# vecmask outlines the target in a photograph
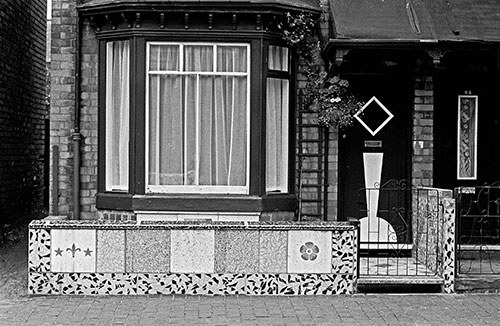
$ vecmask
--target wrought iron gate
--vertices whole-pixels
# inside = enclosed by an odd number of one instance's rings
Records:
[[[500,275],[500,180],[488,186],[464,187],[455,188],[455,197],[457,201],[457,270],[458,274],[493,274]]]
[[[407,180],[391,180],[380,186],[360,189],[358,198],[359,210],[358,218],[361,224],[360,245],[360,276],[435,276],[438,272],[439,247],[442,226],[439,215],[439,192],[435,189],[412,186]]]

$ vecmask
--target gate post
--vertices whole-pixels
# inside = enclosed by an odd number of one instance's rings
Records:
[[[443,250],[442,253],[443,257],[442,258],[443,265],[442,273],[444,281],[443,290],[446,293],[455,293],[455,265],[456,259],[455,236],[455,226],[456,212],[455,199],[449,198],[444,198],[442,202],[443,204],[443,227],[442,246]]]

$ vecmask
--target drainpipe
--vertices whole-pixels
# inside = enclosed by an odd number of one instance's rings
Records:
[[[79,220],[80,218],[80,151],[82,136],[80,129],[80,66],[80,54],[81,50],[80,37],[80,26],[79,15],[77,11],[76,15],[75,42],[75,77],[74,75],[75,83],[75,100],[74,123],[74,129],[71,135],[71,138],[73,142],[74,159],[73,170],[73,219]],[[77,0],[76,3],[77,7],[81,2]]]

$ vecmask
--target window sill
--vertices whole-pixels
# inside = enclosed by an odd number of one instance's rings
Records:
[[[257,196],[240,195],[196,194],[141,195],[135,195],[115,193],[97,193],[96,207],[99,209],[112,210],[145,211],[168,211],[201,212],[257,212],[280,211],[294,211],[297,207],[297,197],[292,194],[283,194],[275,193],[261,197]]]

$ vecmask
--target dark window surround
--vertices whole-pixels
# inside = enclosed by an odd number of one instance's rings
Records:
[[[259,212],[280,210],[293,212],[297,206],[294,177],[295,165],[295,130],[294,126],[295,88],[294,78],[295,72],[295,65],[292,59],[289,73],[267,71],[267,53],[268,45],[284,45],[276,35],[270,37],[264,32],[234,32],[219,33],[187,31],[183,33],[168,31],[147,31],[127,30],[123,32],[106,33],[98,36],[99,42],[99,62],[105,62],[107,41],[130,39],[131,86],[130,104],[130,158],[129,193],[111,192],[104,192],[105,162],[104,164],[105,142],[103,137],[99,137],[99,160],[98,191],[96,205],[98,209],[188,211],[206,211]],[[250,126],[250,155],[248,163],[250,166],[249,195],[181,194],[145,194],[145,112],[146,44],[149,41],[195,42],[197,41],[235,43],[250,42],[251,55]],[[289,174],[288,187],[289,193],[265,193],[265,106],[266,78],[273,76],[286,77],[290,79]],[[99,68],[99,136],[104,135],[105,121],[105,106],[106,68],[103,63]]]

